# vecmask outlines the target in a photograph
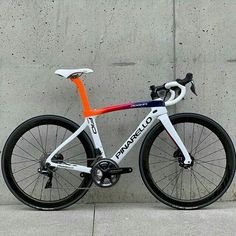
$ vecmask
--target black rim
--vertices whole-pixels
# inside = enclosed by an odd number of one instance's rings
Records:
[[[9,137],[10,143],[4,152],[4,163],[5,177],[7,180],[8,185],[16,197],[25,202],[39,207],[56,207],[67,202],[75,201],[80,196],[84,195],[92,184],[91,179],[87,174],[85,177],[81,177],[79,172],[77,172],[65,169],[53,169],[52,188],[45,188],[49,178],[48,176],[38,173],[38,168],[42,167],[45,163],[45,160],[55,148],[74,132],[79,127],[74,127],[64,122],[61,122],[56,119],[36,119],[35,122],[32,122],[24,128],[16,128],[17,132]],[[75,164],[90,165],[94,158],[91,146],[88,146],[87,137],[83,133],[60,151],[64,161]]]

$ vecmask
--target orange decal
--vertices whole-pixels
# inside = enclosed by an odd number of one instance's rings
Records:
[[[83,107],[84,107],[84,111],[83,113],[85,117],[101,115],[102,114],[114,111],[122,110],[127,109],[134,108],[137,106],[132,106],[135,104],[131,103],[121,104],[107,107],[96,109],[91,109],[90,104],[88,98],[87,92],[83,82],[79,77],[75,78],[71,78],[71,81],[76,84],[78,90],[79,90],[82,101]]]

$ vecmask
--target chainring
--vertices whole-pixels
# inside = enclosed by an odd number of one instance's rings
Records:
[[[119,168],[118,164],[114,161],[110,159],[101,159],[103,160],[99,160],[97,163],[96,162],[92,168],[91,172],[91,176],[93,181],[97,186],[105,188],[114,186],[118,181],[120,177],[120,174],[112,174],[111,175],[110,170],[115,170]]]

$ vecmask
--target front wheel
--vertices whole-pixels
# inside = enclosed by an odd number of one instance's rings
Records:
[[[180,209],[195,209],[207,206],[217,200],[225,193],[233,179],[235,171],[235,151],[231,139],[224,129],[217,123],[211,119],[202,115],[190,113],[183,113],[170,116],[170,120],[188,151],[193,162],[193,165],[188,167],[182,165],[184,157],[161,123],[157,123],[147,135],[142,145],[140,152],[140,170],[143,181],[151,193],[162,202],[172,207]]]

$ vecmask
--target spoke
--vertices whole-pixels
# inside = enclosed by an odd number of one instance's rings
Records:
[[[47,145],[48,131],[48,124],[47,126],[46,132],[45,145],[45,151],[47,154]]]
[[[77,154],[70,157],[64,159],[64,160],[68,160],[78,156],[85,153],[86,152],[82,152],[82,153]]]
[[[203,183],[199,180],[197,176],[194,174],[194,175],[196,178],[200,183],[207,191],[209,193],[210,193]],[[195,171],[194,170],[194,172],[195,172]]]
[[[172,165],[176,163],[177,162],[173,162],[173,163],[167,165],[159,169],[152,172],[150,173],[152,174],[161,170],[165,169],[167,167]]]
[[[37,162],[38,164],[38,161],[33,160],[29,160],[27,161],[23,161],[15,162],[11,162],[11,164],[17,164],[31,162]]]
[[[157,148],[157,149],[171,157],[173,157],[173,156],[165,151],[164,151],[156,146],[156,145],[153,144],[153,146]]]
[[[29,157],[25,157],[17,154],[12,153],[12,155],[23,158],[24,159],[30,160],[32,161],[36,161],[38,160],[27,158]]]
[[[57,125],[56,134],[55,146],[55,150],[57,147],[57,142],[58,130],[59,129]]]
[[[211,162],[221,160],[226,160],[226,158],[218,158],[220,159],[216,159],[205,161],[204,160],[205,164],[207,162]],[[201,160],[201,162],[202,162],[202,161]]]
[[[212,184],[217,187],[217,185],[204,176],[199,173],[198,171],[194,170],[195,174],[196,173],[203,178]]]
[[[192,169],[190,169],[190,199],[191,201],[192,189]]]
[[[151,165],[161,163],[172,162],[176,162],[176,160],[169,160],[165,161],[160,161],[152,163],[149,163],[149,165]]]
[[[181,180],[180,193],[180,199],[182,199],[182,189],[183,185],[182,187],[183,182],[182,184],[183,180],[183,172],[182,170],[181,176]]]
[[[38,177],[35,179],[22,190],[24,191],[26,189],[33,183],[39,179],[39,177]]]
[[[174,157],[172,157],[172,159],[167,158],[162,156],[156,155],[150,153],[149,155],[152,156],[159,157],[157,158],[162,158],[167,160],[172,161]]]
[[[78,189],[76,187],[67,180],[61,175],[57,173],[58,176],[62,178],[62,179],[73,187],[75,188],[73,189]]]
[[[66,149],[60,152],[61,153],[65,152],[77,146],[81,145],[81,143],[80,143],[78,144],[77,144]]]
[[[192,153],[193,146],[194,134],[195,123],[193,123],[192,136],[191,146],[191,150],[190,153]]]
[[[165,142],[164,138],[160,138],[158,135],[157,139],[158,138],[164,142],[170,147],[175,150],[177,148],[175,147],[174,147],[166,141]]]
[[[40,174],[38,172],[36,173],[26,177],[25,178],[18,181],[17,180],[17,185],[20,181],[21,182],[29,178],[38,174]]]
[[[179,170],[176,171],[170,174],[155,182],[156,183],[158,183],[167,178],[179,172]]]
[[[29,132],[38,144],[42,149],[42,153],[46,154],[45,153],[45,152],[43,148],[39,142],[36,138],[31,131],[30,129]]]
[[[194,177],[195,183],[195,184],[198,190],[199,196],[201,199],[201,196],[198,184],[197,185],[197,180],[195,175],[193,171],[192,173]],[[193,170],[193,169],[192,168],[192,170]]]
[[[15,172],[11,174],[15,174],[23,170],[35,165],[39,163],[38,162],[33,164],[32,164],[28,166],[16,171],[17,172]]]
[[[198,161],[202,159],[204,159],[204,158],[216,153],[221,151],[225,149],[223,148],[221,149],[220,149],[211,153],[207,155],[196,159]]]
[[[16,148],[17,147],[27,154],[32,157],[36,160],[38,159],[32,155],[28,152],[26,151],[16,144]]]
[[[32,143],[22,136],[21,138],[26,141],[26,142],[30,144],[35,148],[42,153],[43,153],[42,150],[41,150],[36,146]]]
[[[61,189],[65,190],[63,191],[66,192],[67,196],[68,195],[70,194],[66,191],[66,187],[65,189],[62,184],[57,180],[59,185],[63,187]],[[56,174],[59,176],[60,176],[57,172]]]
[[[177,173],[173,179],[171,179],[171,180],[163,189],[162,187],[162,191],[168,187],[172,181],[176,179],[177,175],[178,177],[181,171],[180,169],[178,172],[178,175]]]
[[[202,163],[203,163],[214,166],[219,167],[224,169],[226,168],[215,164],[202,161],[200,162]],[[197,161],[195,162],[199,164],[201,163]]]
[[[215,172],[206,167],[199,163],[196,163],[199,165],[208,170],[216,175],[220,178],[222,179],[222,176],[219,175]]]
[[[35,184],[31,193],[31,196],[33,196],[33,193],[35,189],[39,179],[41,176],[41,174],[38,174],[38,176],[36,180]]]
[[[220,139],[217,140],[213,142],[207,146],[201,149],[197,152],[195,152],[195,155],[203,150],[204,150],[213,144],[221,140],[218,140]]]
[[[58,195],[58,199],[61,199],[60,194],[59,188],[58,185],[58,181],[56,175],[56,174],[55,172],[54,179],[56,180],[57,188]],[[65,190],[64,189],[64,191],[65,191]]]
[[[183,172],[183,169],[181,169],[179,174],[176,179],[176,182],[172,190],[171,195],[171,197],[173,193],[175,188],[177,185],[177,183],[181,173]]]
[[[61,143],[63,143],[64,140],[67,132],[69,130],[65,129],[65,132],[62,139]]]
[[[201,137],[204,129],[204,126],[202,126],[202,129],[200,134],[199,137],[196,147],[194,149],[193,147],[192,153],[193,151],[194,150],[196,149],[197,152],[197,148],[200,144]],[[195,155],[195,154],[194,153],[194,155]]]
[[[212,133],[212,132],[206,136],[200,143],[199,145],[195,147],[192,151],[195,149],[195,151],[194,156],[197,152],[197,148],[209,137]]]
[[[66,169],[65,170],[71,174],[73,176],[78,179],[82,180],[83,179],[79,176],[77,176],[70,171]]]
[[[41,134],[39,126],[37,127],[38,129],[39,136],[40,138],[41,146],[45,154],[46,154],[46,152],[43,147],[43,143]]]
[[[40,201],[42,198],[43,187],[44,185],[45,175],[43,176],[42,185],[40,197]]]
[[[185,143],[185,123],[183,123],[183,128],[184,132],[183,130],[183,135],[184,145]]]

